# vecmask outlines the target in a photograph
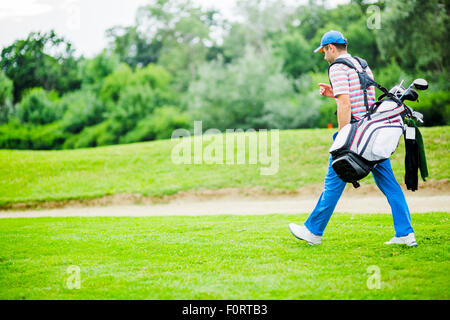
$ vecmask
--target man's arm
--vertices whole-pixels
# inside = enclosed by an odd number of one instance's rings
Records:
[[[337,110],[338,130],[339,130],[347,124],[350,123],[351,117],[351,112],[350,99],[348,94],[341,94],[336,97],[337,106]]]
[[[337,106],[338,130],[339,130],[343,127],[350,122],[351,118],[350,94],[350,86],[348,70],[343,69],[343,65],[339,64],[335,64],[329,69],[330,80],[333,90],[333,94],[336,100]]]

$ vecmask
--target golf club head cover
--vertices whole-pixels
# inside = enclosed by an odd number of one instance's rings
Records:
[[[405,183],[408,190],[414,191],[418,189],[418,178],[419,156],[419,148],[416,139],[408,139],[405,135]]]

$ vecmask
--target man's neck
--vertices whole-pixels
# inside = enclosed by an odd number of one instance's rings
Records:
[[[339,58],[344,58],[352,56],[346,51],[344,52],[340,52],[336,58],[335,60],[337,60]]]

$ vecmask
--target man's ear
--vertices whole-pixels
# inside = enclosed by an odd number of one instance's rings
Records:
[[[335,45],[331,44],[327,45],[330,47],[328,48],[332,50],[329,51],[333,51],[331,52],[335,53],[337,48],[336,47]]]

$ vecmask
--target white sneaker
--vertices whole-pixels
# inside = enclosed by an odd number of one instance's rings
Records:
[[[312,233],[304,226],[300,226],[294,223],[290,223],[289,225],[289,229],[292,234],[298,239],[307,241],[308,244],[312,245],[316,245],[321,244],[321,239],[323,238]]]
[[[394,237],[389,241],[384,243],[389,245],[392,244],[403,244],[407,246],[417,246],[417,245],[414,233],[409,233],[408,235],[401,237]]]

